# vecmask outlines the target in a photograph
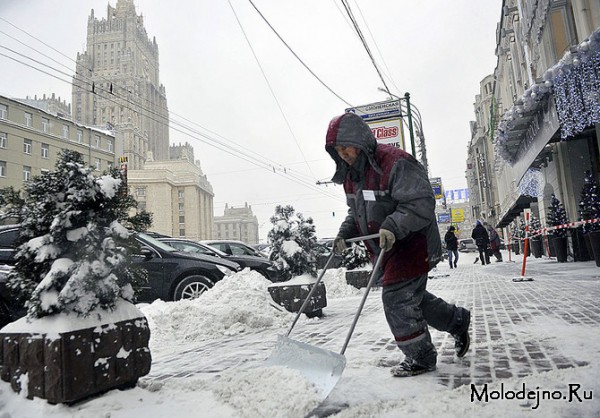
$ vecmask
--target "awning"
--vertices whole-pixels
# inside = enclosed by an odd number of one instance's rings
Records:
[[[524,209],[529,208],[532,202],[537,202],[537,197],[528,196],[524,195],[520,195],[516,200],[511,206],[509,210],[500,217],[500,221],[496,226],[496,228],[504,228],[514,220]]]

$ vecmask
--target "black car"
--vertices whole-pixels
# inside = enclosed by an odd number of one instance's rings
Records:
[[[198,297],[205,291],[211,288],[221,279],[242,269],[240,265],[232,261],[208,255],[197,254],[181,251],[144,233],[137,233],[135,237],[141,246],[141,254],[133,255],[132,260],[146,269],[148,273],[148,284],[140,289],[137,300],[144,301],[151,301],[158,298],[167,301],[174,301],[182,299],[193,299]]]
[[[278,282],[280,277],[275,267],[273,262],[262,256],[242,255],[229,255],[211,246],[195,241],[179,238],[158,238],[159,241],[166,243],[182,251],[192,253],[208,255],[236,262],[243,268],[247,267],[259,273],[272,282]]]
[[[16,243],[19,236],[19,225],[13,224],[15,225],[4,225],[0,226],[0,264],[12,265],[16,264],[14,258],[16,251]]]

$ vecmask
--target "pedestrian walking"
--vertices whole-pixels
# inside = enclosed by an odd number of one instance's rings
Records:
[[[479,259],[483,265],[489,264],[489,260],[487,256],[487,250],[489,243],[489,239],[488,232],[479,220],[477,220],[475,228],[473,229],[471,237],[474,239],[479,253]],[[477,262],[477,258],[475,262]]]
[[[491,225],[484,221],[484,226],[487,230],[489,238],[490,246],[490,250],[491,254],[495,256],[497,262],[503,262],[501,251],[500,253],[500,247],[501,241],[499,236],[496,230]],[[488,262],[489,264],[489,257]]]
[[[458,248],[458,240],[455,234],[455,227],[451,225],[445,235],[444,239],[446,247],[448,254],[448,258],[451,269],[457,267],[457,262],[459,257]],[[454,260],[452,259],[454,255]]]
[[[382,301],[387,322],[398,346],[405,356],[403,362],[390,370],[393,375],[399,377],[412,376],[435,370],[437,359],[437,352],[431,340],[428,326],[450,333],[455,338],[455,349],[458,357],[463,357],[469,349],[470,310],[446,302],[426,290],[428,273],[441,259],[441,241],[435,215],[435,199],[427,172],[415,158],[401,149],[385,144],[378,144],[371,130],[361,117],[353,113],[346,113],[334,118],[330,123],[327,131],[325,148],[337,165],[332,181],[343,185],[349,210],[348,215],[342,223],[334,243],[335,251],[342,251],[346,246],[345,239],[377,233],[380,240],[367,240],[365,244],[372,259],[384,251],[380,269],[376,273],[382,285]]]

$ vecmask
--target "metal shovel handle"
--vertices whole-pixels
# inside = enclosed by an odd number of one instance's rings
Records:
[[[358,320],[359,316],[360,316],[368,295],[375,279],[376,273],[379,268],[384,254],[384,250],[382,249],[379,254],[377,258],[365,291],[358,309],[356,313],[350,328],[343,346],[340,352],[343,356],[345,352]]]
[[[326,263],[313,286],[308,294],[290,327],[286,335],[288,337],[295,326],[299,318],[304,311],[310,301],[312,296],[316,290],[332,260],[335,254],[333,247],[331,253],[331,254],[328,258]],[[373,234],[364,236],[348,239],[346,239],[346,242],[356,242],[379,237],[379,234]]]

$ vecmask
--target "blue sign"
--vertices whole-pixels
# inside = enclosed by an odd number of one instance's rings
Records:
[[[438,213],[438,223],[450,223],[450,213],[446,213]]]

